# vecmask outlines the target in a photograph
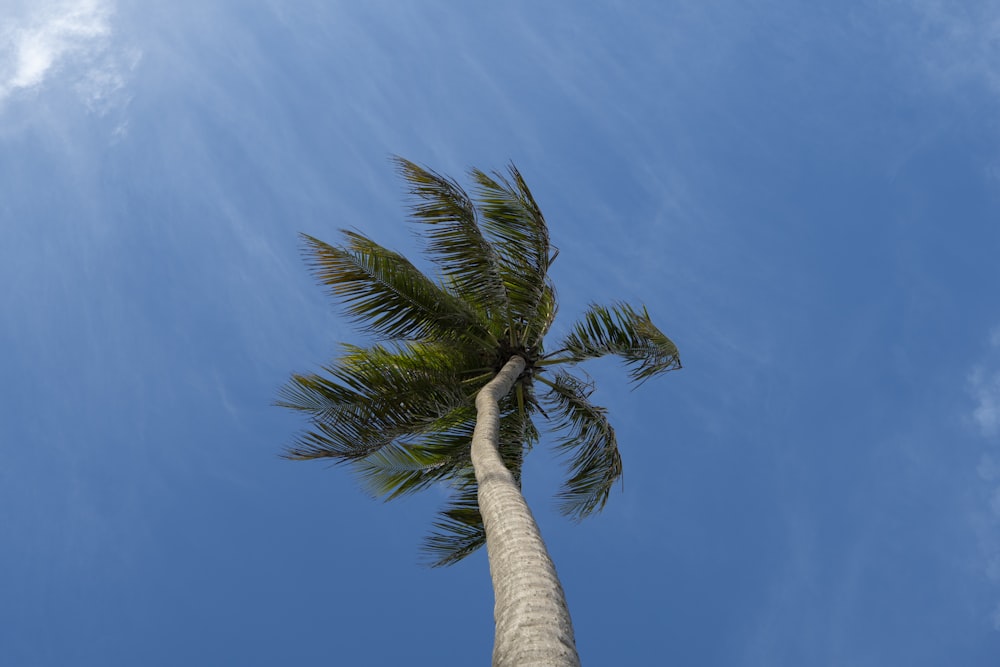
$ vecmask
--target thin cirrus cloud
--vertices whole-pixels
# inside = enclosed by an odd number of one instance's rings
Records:
[[[987,377],[981,369],[978,373],[974,373],[972,382],[977,403],[972,415],[973,419],[984,436],[996,435],[1000,429],[1000,371]]]
[[[984,437],[990,438],[1000,433],[1000,368],[992,368],[989,364],[984,362],[975,367],[969,377],[970,390],[976,404],[972,412],[972,419]],[[1000,326],[991,333],[991,349],[1000,353]]]
[[[20,92],[40,89],[57,80],[73,87],[83,103],[92,111],[104,111],[112,94],[122,88],[124,83],[120,58],[111,52],[113,4],[104,0],[75,0],[75,1],[31,3],[25,11],[5,19],[0,27],[0,105]],[[65,71],[66,77],[58,76]]]
[[[954,3],[947,0],[919,0],[907,6],[914,21],[904,31],[907,57],[912,58],[930,78],[930,82],[948,88],[964,84],[984,85],[993,92],[1000,92],[1000,10],[995,2],[986,0],[963,3]]]
[[[971,412],[971,420],[980,433],[990,444],[995,446],[1000,432],[1000,337],[1000,327],[995,327],[991,333],[990,350],[985,359],[974,366],[969,376],[969,391],[974,401],[974,406]],[[995,585],[1000,584],[1000,463],[991,452],[985,452],[981,458],[976,472],[984,483],[984,495],[989,497],[987,512],[977,512],[976,523],[986,578]],[[1000,632],[1000,602],[995,607],[992,617],[994,627]]]

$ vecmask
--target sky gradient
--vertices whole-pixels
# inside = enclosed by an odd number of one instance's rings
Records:
[[[302,424],[272,405],[287,375],[328,362],[340,341],[361,342],[311,279],[301,259],[300,231],[335,243],[340,228],[354,228],[417,261],[420,251],[389,156],[397,154],[463,180],[466,169],[518,165],[546,216],[559,256],[551,271],[562,303],[555,338],[593,301],[642,303],[680,349],[685,368],[630,391],[623,368],[609,360],[586,366],[619,434],[625,479],[601,515],[574,526],[552,511],[563,464],[543,444],[527,458],[524,486],[567,591],[584,665],[995,666],[1000,652],[1000,9],[991,1],[897,0],[821,4],[783,0],[506,3],[282,1],[3,0],[0,25],[0,402],[0,664],[24,667],[146,665],[486,665],[492,641],[492,596],[484,552],[441,571],[420,566],[418,547],[448,489],[386,504],[366,496],[346,470],[279,458]]]

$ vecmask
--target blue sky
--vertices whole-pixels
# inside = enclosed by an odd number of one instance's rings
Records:
[[[994,665],[1000,652],[1000,36],[1000,10],[995,3],[935,0],[823,3],[782,1],[531,3],[243,1],[149,4],[125,0],[5,0],[0,17],[0,358],[0,663],[12,665],[462,665],[486,663],[492,640],[492,598],[484,553],[442,571],[419,566],[418,546],[447,490],[385,505],[364,495],[346,471],[277,457],[302,424],[270,405],[287,375],[328,361],[338,341],[358,341],[310,278],[300,260],[299,231],[335,242],[338,228],[353,227],[414,258],[419,251],[388,156],[398,154],[453,175],[514,161],[530,183],[561,253],[553,269],[562,304],[557,336],[591,300],[641,302],[680,347],[686,368],[630,392],[621,367],[605,361],[588,366],[619,433],[626,479],[601,516],[573,526],[551,511],[561,463],[542,447],[530,456],[524,486],[566,587],[584,665]]]

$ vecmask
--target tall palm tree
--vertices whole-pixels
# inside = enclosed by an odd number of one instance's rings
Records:
[[[565,370],[584,360],[614,354],[624,360],[635,383],[681,366],[676,346],[652,323],[646,310],[619,303],[608,306],[593,305],[549,353],[542,343],[556,315],[556,295],[547,273],[555,255],[544,218],[520,173],[511,164],[505,173],[470,170],[475,188],[471,197],[454,180],[401,158],[395,161],[413,199],[411,218],[423,227],[427,252],[441,273],[436,280],[425,275],[404,257],[353,231],[343,230],[344,244],[335,246],[304,235],[309,266],[358,326],[375,340],[367,347],[344,345],[339,357],[319,373],[295,374],[281,392],[280,405],[307,413],[310,425],[285,453],[291,459],[329,459],[350,464],[370,490],[391,499],[439,484],[449,484],[454,494],[424,545],[435,566],[453,564],[486,543],[495,595],[494,665],[579,665],[572,627],[561,584],[520,488],[523,455],[540,439],[535,419],[540,416],[560,435],[554,446],[568,458],[568,477],[557,495],[561,512],[576,521],[602,509],[622,469],[614,431],[603,408],[590,402],[594,384]]]

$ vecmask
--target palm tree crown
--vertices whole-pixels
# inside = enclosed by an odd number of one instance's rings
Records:
[[[485,537],[469,447],[476,421],[475,396],[514,355],[524,358],[525,368],[500,404],[499,456],[518,482],[524,455],[539,439],[538,416],[560,435],[554,445],[567,456],[568,476],[557,495],[561,512],[576,521],[601,509],[622,470],[615,434],[604,409],[590,402],[594,384],[564,369],[587,359],[613,354],[623,359],[635,384],[681,366],[676,346],[652,322],[647,311],[618,302],[609,306],[593,305],[548,354],[543,343],[557,313],[556,294],[547,272],[557,253],[550,244],[546,222],[519,171],[511,164],[505,173],[470,170],[474,188],[470,197],[454,180],[398,157],[394,160],[413,197],[411,219],[421,225],[428,255],[441,272],[437,280],[426,276],[404,257],[353,231],[343,231],[343,245],[331,245],[304,235],[310,268],[361,329],[375,339],[368,347],[344,345],[341,355],[320,373],[295,374],[281,392],[279,405],[306,412],[310,424],[285,454],[291,459],[332,459],[353,466],[367,489],[391,499],[446,481],[455,489],[450,503],[441,513],[424,545],[434,566],[454,563],[483,545]]]

